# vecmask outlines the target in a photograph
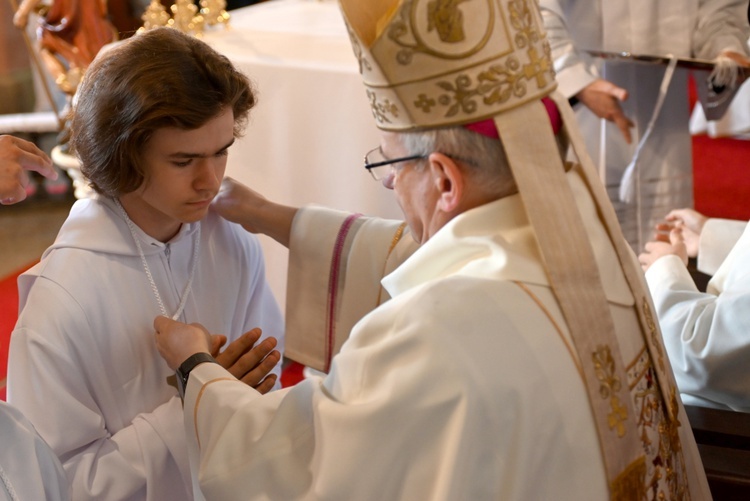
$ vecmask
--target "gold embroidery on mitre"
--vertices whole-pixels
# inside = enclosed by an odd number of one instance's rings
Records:
[[[534,24],[531,11],[525,0],[516,0],[509,3],[510,24],[516,31],[513,40],[519,49],[526,48],[527,62],[520,61],[516,55],[510,55],[502,62],[490,65],[473,76],[467,73],[462,73],[455,77],[453,82],[441,80],[434,84],[445,92],[437,90],[435,95],[420,94],[413,105],[428,115],[436,104],[447,108],[443,116],[448,119],[455,116],[460,112],[469,116],[479,109],[476,99],[480,98],[483,105],[505,104],[513,97],[522,98],[526,95],[528,82],[535,82],[540,89],[546,87],[552,74],[552,65],[549,44],[545,41],[542,45],[544,54],[538,54],[537,45],[543,37]],[[403,62],[399,53],[399,62]],[[406,59],[410,61],[410,54]]]
[[[662,372],[666,370],[665,367],[664,356],[661,345],[661,341],[657,334],[658,330],[649,305],[648,298],[644,297],[642,303],[642,308],[649,333],[652,339],[652,344],[656,350],[658,355],[658,365]]]
[[[420,9],[422,3],[406,0],[399,12],[399,19],[390,24],[387,34],[388,38],[401,49],[396,53],[396,60],[403,65],[410,64],[415,53],[427,54],[438,58],[459,60],[472,57],[484,48],[491,37],[494,27],[494,16],[492,0],[428,0],[426,10]],[[480,18],[487,22],[485,26],[479,27],[474,24],[470,25],[470,32],[475,33],[482,29],[482,35],[476,40],[467,40],[467,33],[464,16],[459,3],[472,2],[485,5],[487,15],[475,16],[474,21]],[[458,52],[451,47],[468,42],[469,47]],[[429,35],[434,32],[439,40],[434,40]],[[425,23],[426,27],[420,29]]]
[[[630,501],[646,499],[646,487],[645,483],[646,471],[646,461],[644,455],[631,464],[622,472],[618,476],[611,484],[611,501]]]
[[[616,371],[614,359],[608,346],[600,346],[592,355],[596,376],[600,383],[599,394],[604,399],[609,399],[612,411],[608,414],[608,422],[610,429],[616,430],[618,437],[622,438],[626,432],[625,422],[628,418],[627,408],[621,402],[618,394],[622,388],[622,383],[616,375]]]
[[[550,48],[545,38],[538,9],[533,0],[406,0],[394,2],[393,16],[380,16],[386,21],[372,35],[366,22],[367,16],[359,14],[359,3],[342,1],[343,9],[353,47],[365,85],[373,114],[379,127],[386,130],[405,130],[456,125],[489,117],[549,94],[556,86]]]
[[[365,70],[371,70],[372,66],[368,60],[360,42],[349,25],[347,23],[346,26],[354,54],[358,62],[359,73],[363,74]]]
[[[367,96],[370,103],[371,109],[374,117],[378,123],[385,123],[383,122],[392,123],[387,116],[391,116],[395,118],[399,116],[399,111],[398,106],[387,99],[379,102],[377,94],[367,89]]]

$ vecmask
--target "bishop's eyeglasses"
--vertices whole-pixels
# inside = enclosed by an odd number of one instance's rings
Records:
[[[429,155],[414,155],[392,159],[386,158],[383,153],[381,147],[377,147],[365,154],[364,161],[364,167],[367,169],[374,179],[379,181],[388,177],[392,171],[396,170],[395,164],[402,162],[427,158]]]

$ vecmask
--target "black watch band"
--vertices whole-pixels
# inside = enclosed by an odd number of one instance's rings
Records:
[[[190,372],[198,365],[205,362],[218,363],[209,353],[201,352],[193,355],[186,359],[179,367],[176,371],[177,387],[180,397],[184,399],[184,396]]]

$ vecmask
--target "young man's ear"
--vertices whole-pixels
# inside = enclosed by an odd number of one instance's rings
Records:
[[[433,153],[428,157],[432,177],[432,181],[438,193],[438,208],[444,212],[451,213],[455,211],[459,206],[464,195],[465,185],[465,181],[463,173],[455,161],[449,157],[441,153]]]

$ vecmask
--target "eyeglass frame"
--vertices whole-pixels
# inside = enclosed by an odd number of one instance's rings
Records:
[[[402,162],[427,158],[430,154],[424,154],[414,155],[392,159],[388,159],[372,163],[369,163],[367,159],[374,152],[380,150],[382,155],[384,156],[382,152],[381,145],[367,152],[364,157],[364,167],[376,181],[380,181],[388,176],[376,177],[375,172],[371,169]]]

